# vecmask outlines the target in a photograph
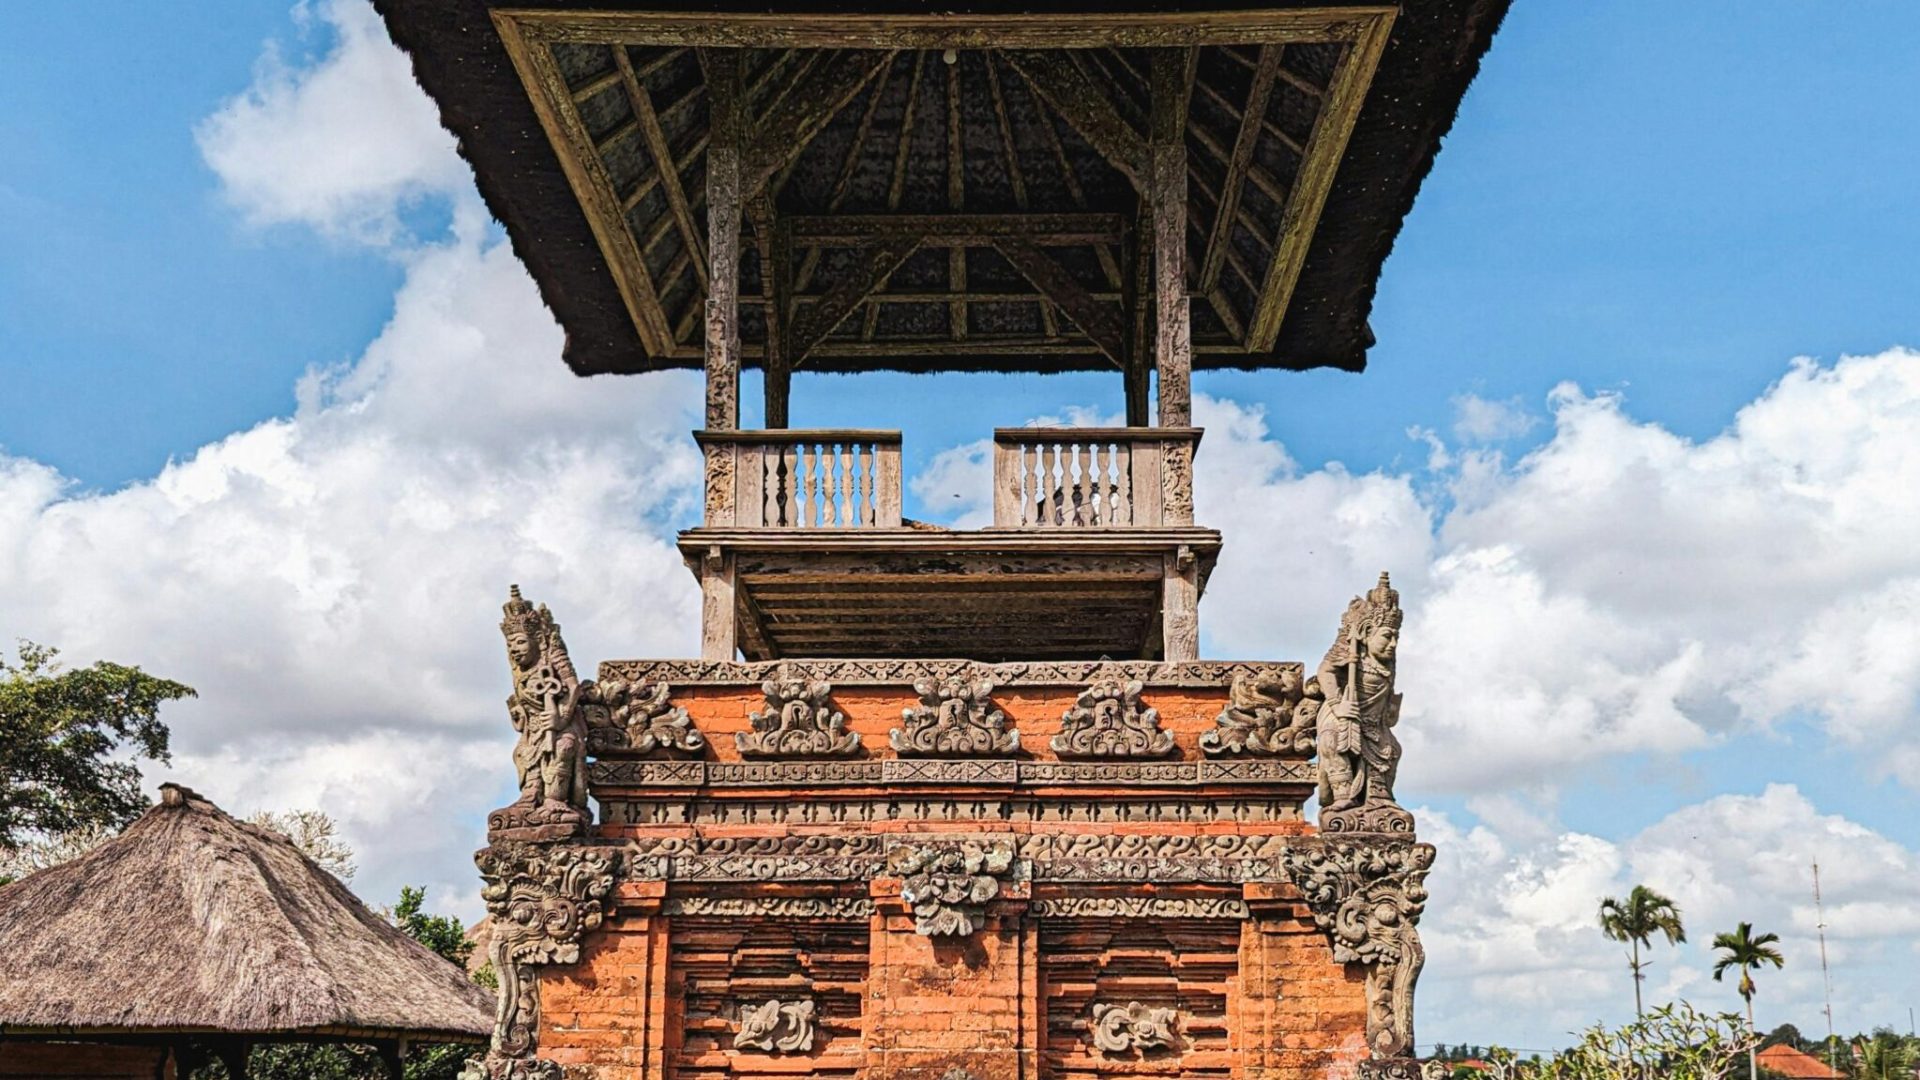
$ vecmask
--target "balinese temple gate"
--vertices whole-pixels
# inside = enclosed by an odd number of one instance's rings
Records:
[[[1201,659],[1198,606],[1223,540],[1193,514],[1192,369],[1363,367],[1378,271],[1502,14],[1505,0],[1152,11],[1141,5],[963,5],[951,14],[867,1],[779,12],[474,0],[378,0],[567,336],[566,362],[582,375],[700,366],[706,377],[704,520],[678,541],[704,596],[701,658],[610,660],[582,679],[549,612],[513,590],[503,609],[521,798],[491,815],[480,864],[502,994],[486,1076],[612,1080],[1108,1080],[1138,1076],[1265,1080],[1419,1075],[1413,1026],[1425,876],[1435,856],[1395,798],[1399,601],[1385,574],[1328,621],[1329,650],[1310,661]],[[994,430],[992,526],[969,532],[903,518],[899,432],[790,428],[789,387],[795,372],[1079,371],[1112,369],[1125,387],[1127,427]],[[740,374],[762,370],[764,429],[741,428]]]

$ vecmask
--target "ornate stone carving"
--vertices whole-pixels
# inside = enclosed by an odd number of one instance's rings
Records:
[[[1412,817],[1396,803],[1393,788],[1402,748],[1393,731],[1399,717],[1401,695],[1394,688],[1402,611],[1387,574],[1383,572],[1376,587],[1350,603],[1335,642],[1320,664],[1316,681],[1325,699],[1318,712],[1315,739],[1319,762],[1320,827],[1327,832],[1412,832]]]
[[[1055,753],[1065,756],[1143,758],[1164,756],[1174,748],[1174,739],[1171,733],[1161,730],[1157,710],[1141,707],[1140,700],[1143,684],[1137,680],[1124,683],[1113,681],[1098,681],[1078,694],[1075,705],[1063,715],[1061,732],[1048,743]]]
[[[1028,836],[1019,849],[1021,857],[1036,861],[1095,858],[1128,859],[1189,857],[1215,859],[1277,858],[1289,848],[1290,838],[1282,834],[1251,835],[1203,834],[1150,835],[1097,833],[1041,833]]]
[[[564,1070],[558,1063],[530,1058],[500,1058],[490,1054],[485,1057],[471,1058],[463,1064],[457,1080],[564,1080]]]
[[[585,685],[592,747],[596,752],[625,751],[641,754],[656,752],[698,753],[706,746],[706,739],[694,728],[686,709],[670,704],[671,687],[665,683],[635,682],[613,679]]]
[[[1361,1080],[1448,1080],[1453,1071],[1452,1066],[1446,1062],[1435,1060],[1422,1061],[1410,1058],[1372,1059],[1359,1061],[1357,1075]]]
[[[1064,661],[994,663],[960,660],[866,658],[858,659],[797,659],[756,662],[697,660],[630,660],[602,662],[598,670],[601,680],[666,682],[678,687],[694,685],[757,685],[769,679],[798,679],[809,682],[824,681],[836,686],[902,686],[926,679],[990,680],[998,687],[1084,686],[1097,681],[1140,681],[1148,687],[1210,688],[1228,685],[1234,678],[1282,667],[1300,668],[1298,663],[1232,661]]]
[[[845,715],[829,707],[830,683],[787,678],[766,680],[762,685],[767,709],[750,713],[751,732],[735,733],[736,743],[741,755],[752,757],[849,757],[858,753],[861,745],[857,734],[845,730]]]
[[[577,963],[583,935],[599,926],[611,909],[617,857],[612,850],[587,847],[508,844],[482,849],[475,858],[484,882],[481,894],[490,920],[489,959],[499,977],[496,1018],[487,1067],[506,1060],[530,1058],[536,1049],[540,1007],[538,983],[532,969],[541,965]]]
[[[754,1049],[772,1053],[809,1051],[813,1047],[815,1027],[815,1004],[812,1000],[785,1001],[771,999],[759,1005],[742,1005],[739,1016],[739,1027],[731,1043],[735,1049]]]
[[[1012,870],[1013,848],[1004,842],[988,843],[965,841],[956,843],[928,843],[899,847],[889,854],[889,869],[903,878],[902,898],[916,915],[916,932],[923,936],[971,936],[983,919],[986,905],[1000,893],[1002,879]]]
[[[1094,1002],[1088,1024],[1091,1040],[1097,1049],[1111,1055],[1124,1054],[1173,1047],[1178,1014],[1174,1008],[1149,1006],[1137,1001],[1130,1001],[1125,1006]]]
[[[602,760],[589,763],[590,781],[595,789],[669,787],[781,787],[890,784],[1095,786],[1104,787],[1183,787],[1211,783],[1314,783],[1316,774],[1312,762],[1266,758],[1230,757],[1189,762],[1167,761],[1018,761],[1007,759],[926,759],[910,758],[792,761],[708,762],[693,760]]]
[[[1018,783],[1020,762],[1009,760],[980,760],[958,759],[951,760],[899,758],[885,760],[882,764],[882,781],[887,784],[981,784],[1002,785]],[[1011,736],[1017,737],[1017,733],[1007,732]]]
[[[582,709],[582,689],[555,621],[544,604],[537,608],[522,598],[518,585],[512,585],[501,625],[511,666],[514,687],[506,703],[517,741],[513,756],[521,796],[512,805],[489,814],[489,840],[553,841],[579,835],[589,823],[587,773],[587,735]]]
[[[691,896],[669,899],[662,909],[669,916],[758,917],[828,919],[863,919],[871,917],[875,909],[874,901],[866,897],[805,897],[771,896],[733,897]]]
[[[1175,898],[1130,896],[1116,897],[1078,897],[1034,899],[1027,910],[1031,916],[1045,918],[1206,919],[1244,920],[1249,917],[1248,907],[1242,899],[1221,897]]]
[[[1313,716],[1300,716],[1297,707],[1304,696],[1300,671],[1293,667],[1275,667],[1257,675],[1237,676],[1229,686],[1229,704],[1216,719],[1216,727],[1198,737],[1201,750],[1211,756],[1250,754],[1280,756],[1312,753],[1314,739]]]
[[[1331,934],[1335,962],[1364,965],[1368,1006],[1368,1042],[1376,1058],[1394,1058],[1408,1054],[1414,1046],[1413,997],[1425,954],[1416,928],[1427,897],[1424,880],[1436,852],[1431,845],[1381,838],[1354,839],[1318,838],[1292,843],[1281,858],[1285,872],[1307,901],[1317,926]]]
[[[1008,729],[1004,712],[992,706],[990,696],[995,686],[990,679],[967,680],[956,676],[942,679],[924,678],[913,683],[921,704],[902,711],[904,728],[895,728],[888,733],[893,750],[904,755],[978,755],[1011,753],[1019,748],[1019,732]]]
[[[1162,464],[1162,501],[1164,520],[1171,525],[1192,524],[1193,518],[1192,442],[1170,442],[1163,445]]]

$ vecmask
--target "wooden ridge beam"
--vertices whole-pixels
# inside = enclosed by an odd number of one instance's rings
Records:
[[[895,51],[843,50],[832,59],[808,69],[754,127],[743,175],[743,189],[749,194],[756,194],[776,175],[797,159],[814,137],[877,76],[892,64]]]
[[[1039,98],[1064,119],[1143,194],[1147,191],[1148,153],[1146,141],[1117,111],[1112,101],[1063,53],[1008,49],[1003,55]]]
[[[791,353],[792,367],[797,367],[842,322],[871,295],[883,288],[893,272],[922,245],[918,236],[897,235],[890,238],[878,240],[866,250],[866,261],[860,272],[835,286],[824,295],[820,302],[809,307],[793,320]]]
[[[1118,312],[1097,300],[1054,259],[1029,240],[1011,235],[996,239],[994,246],[1010,263],[1065,314],[1118,367],[1125,371],[1128,365],[1124,325]]]

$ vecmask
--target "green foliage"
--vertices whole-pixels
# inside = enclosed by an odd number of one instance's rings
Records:
[[[1512,1052],[1496,1047],[1489,1051],[1490,1080],[1643,1080],[1651,1075],[1666,1080],[1728,1080],[1747,1071],[1743,1060],[1754,1041],[1741,1018],[1733,1014],[1704,1014],[1684,1002],[1655,1008],[1634,1023],[1613,1030],[1599,1024],[1586,1031],[1578,1044],[1544,1062],[1519,1060]]]
[[[402,886],[400,900],[392,910],[392,921],[408,935],[450,961],[465,968],[474,946],[467,938],[460,920],[456,917],[424,914],[422,910],[425,896],[425,888]]]
[[[93,828],[119,829],[134,819],[149,805],[140,788],[140,771],[131,760],[107,760],[115,752],[165,763],[169,761],[169,729],[157,718],[161,704],[196,694],[190,686],[144,674],[140,669],[102,661],[89,667],[63,671],[52,648],[21,641],[15,663],[0,659],[0,851],[15,851],[27,842]]]
[[[1784,966],[1784,959],[1779,950],[1773,946],[1780,941],[1778,935],[1770,932],[1754,935],[1752,925],[1744,921],[1739,923],[1735,931],[1719,933],[1713,940],[1712,946],[1718,953],[1713,970],[1713,979],[1721,982],[1726,971],[1737,969],[1742,973],[1737,988],[1742,997],[1750,1002],[1756,991],[1751,972],[1768,963],[1779,969]]]
[[[1643,885],[1635,885],[1624,901],[1610,897],[1602,899],[1599,906],[1599,925],[1608,938],[1630,945],[1630,968],[1634,982],[1637,1015],[1644,1014],[1640,992],[1646,964],[1640,957],[1641,949],[1650,948],[1654,934],[1663,934],[1671,945],[1686,941],[1680,910],[1671,899]]]
[[[1870,1036],[1855,1037],[1850,1046],[1852,1066],[1849,1075],[1857,1080],[1910,1080],[1915,1074],[1916,1065],[1920,1065],[1920,1048],[1912,1038],[1902,1036],[1889,1029],[1876,1029]]]

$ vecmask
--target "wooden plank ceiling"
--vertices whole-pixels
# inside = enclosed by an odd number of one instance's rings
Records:
[[[743,355],[761,363],[771,329],[793,366],[845,370],[873,366],[919,369],[1017,367],[1044,356],[1056,367],[1127,367],[1126,353],[1147,333],[1137,187],[1148,135],[1148,48],[772,48],[745,49],[747,226],[741,269]],[[1227,357],[1269,352],[1381,44],[1387,19],[1304,23],[1292,39],[1187,47],[1188,276],[1195,352]],[[502,28],[650,353],[697,360],[707,291],[705,157],[709,136],[707,80],[701,47],[636,41],[631,27],[544,37],[509,21]]]

